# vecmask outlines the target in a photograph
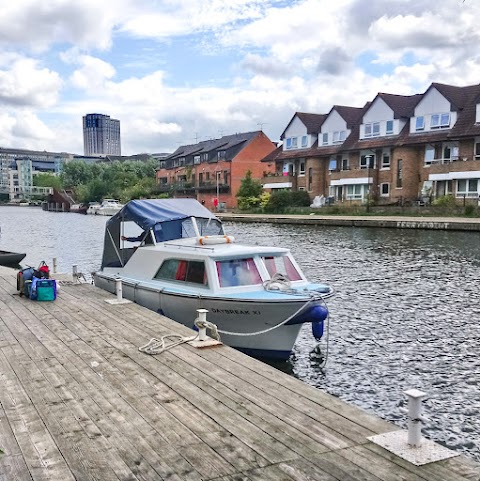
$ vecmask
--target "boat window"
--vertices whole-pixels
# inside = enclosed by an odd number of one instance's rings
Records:
[[[203,261],[184,260],[176,259],[168,259],[163,262],[155,276],[155,279],[170,280],[205,285],[203,286],[208,286],[208,281],[205,269],[205,265]]]
[[[253,258],[248,258],[244,259],[237,259],[225,261],[217,261],[216,264],[220,287],[242,286],[260,284],[262,281],[260,275],[254,262]]]
[[[272,278],[274,274],[278,273],[282,274],[288,277],[289,280],[294,281],[301,280],[302,278],[300,274],[288,256],[270,256],[266,257],[262,257],[268,272]]]

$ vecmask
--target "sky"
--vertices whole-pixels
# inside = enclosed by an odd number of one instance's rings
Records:
[[[239,132],[262,130],[276,143],[295,112],[327,113],[333,105],[362,106],[379,92],[408,95],[424,92],[432,81],[462,86],[480,83],[480,0],[93,0],[16,0],[2,5],[0,12],[0,147],[19,148],[83,154],[82,117],[88,113],[102,113],[121,121],[122,154],[172,152],[180,146]]]

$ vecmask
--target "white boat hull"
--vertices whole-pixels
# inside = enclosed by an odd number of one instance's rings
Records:
[[[258,300],[243,300],[183,294],[156,289],[126,280],[122,284],[123,297],[168,317],[188,327],[193,328],[198,308],[208,309],[207,320],[218,326],[218,330],[243,334],[250,334],[272,328],[294,314],[304,306],[306,302],[305,298],[300,298],[298,302],[275,300],[266,301]],[[233,335],[221,333],[221,339],[223,343],[259,357],[265,357],[281,359],[287,359],[290,355],[302,324],[281,326],[266,333],[255,335]],[[95,285],[110,292],[115,293],[115,278],[104,275],[100,272],[95,274]]]

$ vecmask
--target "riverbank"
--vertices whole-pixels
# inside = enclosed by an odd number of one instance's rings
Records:
[[[250,214],[228,213],[219,213],[216,215],[224,221],[281,224],[314,225],[356,227],[367,227],[413,229],[444,230],[451,231],[469,231],[480,232],[480,218],[437,217],[377,216],[350,216],[340,215],[336,216],[272,214]]]

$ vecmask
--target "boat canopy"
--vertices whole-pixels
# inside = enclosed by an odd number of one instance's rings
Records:
[[[201,235],[213,235],[223,233],[223,229],[219,220],[216,216],[196,200],[188,199],[151,199],[133,200],[129,202],[117,213],[107,221],[106,226],[102,264],[102,268],[108,266],[124,266],[133,253],[133,248],[120,248],[120,240],[124,222],[135,222],[145,233],[144,240],[146,244],[151,237],[150,230],[155,237],[155,242],[161,242],[188,237],[195,237],[195,232],[190,218],[195,217]]]

